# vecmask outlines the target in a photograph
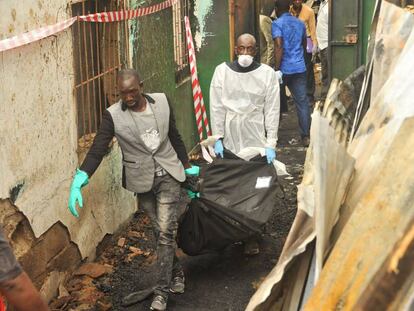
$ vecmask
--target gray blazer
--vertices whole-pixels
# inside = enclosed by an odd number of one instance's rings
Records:
[[[122,102],[120,101],[108,108],[114,124],[114,133],[121,148],[123,155],[123,181],[125,189],[138,193],[148,192],[152,187],[154,178],[155,170],[154,160],[173,177],[179,182],[183,182],[185,178],[184,168],[173,147],[168,136],[170,114],[170,110],[166,96],[162,93],[147,94],[156,101],[150,104],[153,110],[160,136],[160,145],[155,151],[149,150],[141,138],[140,131],[134,121],[133,117],[129,109],[122,110]]]

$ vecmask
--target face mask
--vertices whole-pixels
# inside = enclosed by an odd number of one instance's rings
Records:
[[[254,57],[250,55],[239,55],[238,58],[238,62],[240,66],[245,68],[250,66],[252,64]]]

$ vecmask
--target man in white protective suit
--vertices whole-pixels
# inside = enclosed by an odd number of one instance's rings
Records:
[[[247,149],[264,149],[268,164],[272,164],[276,157],[276,149],[280,109],[279,76],[270,66],[253,61],[256,53],[256,39],[250,34],[243,34],[238,37],[235,52],[238,59],[231,63],[222,63],[216,67],[210,86],[210,113],[213,135],[215,139],[214,150],[217,156],[223,157],[224,147],[237,155]],[[259,252],[257,243],[245,244],[245,254],[255,254]]]

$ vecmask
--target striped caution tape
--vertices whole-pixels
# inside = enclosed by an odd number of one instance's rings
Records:
[[[198,78],[197,68],[196,64],[195,51],[190,25],[189,18],[185,15],[185,23],[187,43],[189,58],[190,69],[191,73],[192,87],[194,104],[194,108],[197,126],[200,142],[203,138],[203,124],[206,131],[207,135],[211,137],[211,132],[210,130],[202,93]]]
[[[0,52],[1,52],[16,48],[42,39],[60,32],[68,28],[79,18],[80,21],[89,22],[116,22],[135,18],[155,13],[170,7],[175,4],[178,0],[168,0],[161,3],[148,7],[132,10],[128,10],[96,13],[72,18],[56,23],[56,24],[47,26],[37,29],[6,39],[0,41]]]
[[[77,18],[73,16],[73,18],[57,23],[53,25],[47,26],[34,30],[0,41],[0,52],[8,50],[34,42],[52,35],[62,31],[69,27],[75,22]]]

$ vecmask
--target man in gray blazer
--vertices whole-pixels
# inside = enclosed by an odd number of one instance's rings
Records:
[[[179,293],[184,293],[184,275],[183,270],[175,254],[175,240],[177,228],[177,210],[180,193],[180,183],[186,179],[185,169],[191,168],[183,141],[176,127],[174,116],[166,95],[162,93],[145,94],[141,91],[143,84],[140,79],[138,72],[132,69],[126,69],[118,73],[118,88],[120,92],[121,100],[108,108],[103,114],[101,126],[84,161],[76,173],[72,183],[69,201],[69,209],[74,216],[79,217],[76,207],[76,201],[81,208],[83,204],[81,193],[81,188],[87,184],[89,179],[98,167],[108,150],[108,146],[115,135],[121,148],[123,156],[122,162],[123,166],[122,183],[123,187],[137,194],[139,205],[147,214],[151,221],[157,241],[158,279],[154,297],[151,307],[152,310],[166,310],[168,292]]]

